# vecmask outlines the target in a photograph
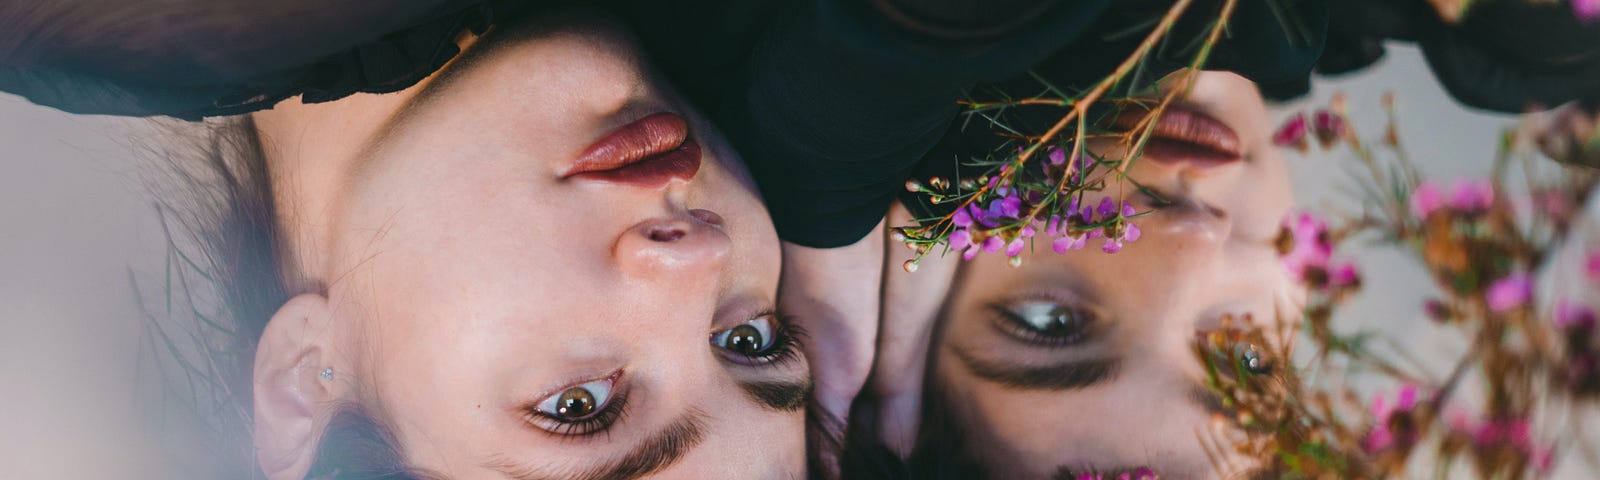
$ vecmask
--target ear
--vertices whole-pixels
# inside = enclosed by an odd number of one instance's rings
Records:
[[[330,380],[320,374],[330,367],[336,372],[351,370],[348,365],[333,365],[333,360],[340,357],[332,354],[337,341],[326,298],[315,294],[304,294],[287,301],[268,322],[258,345],[253,374],[254,440],[257,451],[257,459],[268,478],[275,480],[304,478],[313,462],[326,420],[328,407],[342,396],[345,382],[337,376]]]

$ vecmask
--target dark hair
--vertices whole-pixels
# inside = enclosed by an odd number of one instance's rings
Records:
[[[199,467],[219,478],[262,478],[252,445],[253,408],[252,383],[255,349],[269,319],[288,299],[288,281],[295,273],[287,269],[263,142],[251,117],[243,116],[197,124],[167,125],[160,130],[166,144],[154,150],[169,163],[159,170],[167,175],[150,183],[160,201],[157,206],[168,241],[167,308],[160,316],[143,304],[149,323],[150,345],[163,354],[156,360],[170,391],[156,400],[161,411],[180,404],[189,418],[201,418],[206,424],[198,444],[205,446],[210,465]],[[319,480],[392,480],[438,478],[408,466],[394,436],[375,416],[356,405],[338,407],[318,444],[308,478]],[[205,394],[171,395],[185,389]],[[186,311],[174,307],[174,295]],[[179,337],[170,333],[188,329]],[[193,341],[184,346],[177,338]],[[173,369],[183,374],[173,379]]]

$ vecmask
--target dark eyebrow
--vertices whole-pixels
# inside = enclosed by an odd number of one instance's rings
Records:
[[[1114,379],[1120,363],[1120,358],[1106,357],[1070,361],[1058,364],[1039,366],[1009,365],[980,358],[961,348],[953,348],[954,353],[974,375],[1005,387],[1029,390],[1071,390],[1085,388]]]
[[[551,471],[551,469],[522,465],[501,458],[484,465],[517,480],[579,479],[584,480],[607,480],[636,478],[663,470],[682,459],[705,438],[705,420],[708,416],[705,412],[697,409],[690,409],[666,427],[650,436],[620,458],[590,468],[574,471]]]
[[[808,375],[806,380],[795,382],[760,382],[738,383],[739,387],[756,402],[770,409],[787,412],[798,411],[804,407],[813,389],[813,384]]]

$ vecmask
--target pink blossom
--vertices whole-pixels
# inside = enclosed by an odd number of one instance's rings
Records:
[[[1306,137],[1310,127],[1304,115],[1297,113],[1283,124],[1274,135],[1273,140],[1274,145],[1281,147],[1295,148],[1303,151],[1307,148]]]
[[[1503,314],[1514,310],[1526,304],[1532,296],[1532,280],[1526,273],[1515,273],[1498,280],[1491,284],[1485,293],[1485,299],[1491,312],[1498,314]]]
[[[1432,213],[1440,208],[1443,204],[1443,195],[1439,186],[1429,181],[1424,181],[1412,191],[1409,204],[1412,214],[1419,219],[1425,219]]]
[[[973,222],[973,218],[966,208],[958,209],[952,216],[951,220],[952,224],[958,227],[965,227],[970,226]]]
[[[1371,431],[1369,431],[1364,441],[1364,446],[1368,452],[1377,452],[1388,449],[1396,444],[1398,440],[1410,440],[1398,438],[1395,432],[1391,431],[1389,425],[1391,417],[1396,414],[1408,412],[1416,406],[1418,389],[1415,385],[1404,384],[1397,394],[1394,405],[1387,405],[1384,395],[1374,395],[1371,408],[1376,423]]]
[[[1458,212],[1471,214],[1485,212],[1492,206],[1494,199],[1494,185],[1487,179],[1468,179],[1456,182],[1450,196],[1449,203],[1452,209]]]
[[[1600,0],[1573,0],[1573,9],[1576,16],[1585,24],[1593,22],[1600,18]]]
[[[1326,242],[1327,225],[1324,221],[1308,213],[1292,214],[1284,220],[1284,227],[1292,237],[1292,248],[1281,260],[1286,268],[1296,280],[1304,280],[1307,269],[1314,267],[1319,268],[1326,268],[1332,253],[1332,246]]]
[[[1335,286],[1346,286],[1356,284],[1360,279],[1360,275],[1354,262],[1347,261],[1333,267],[1329,271],[1329,284]]]
[[[1585,260],[1585,272],[1588,279],[1592,282],[1600,282],[1600,250],[1596,250],[1588,253]]]
[[[1597,318],[1593,310],[1584,305],[1566,301],[1560,301],[1555,309],[1554,322],[1556,327],[1564,330],[1569,329],[1591,329],[1596,326]]]

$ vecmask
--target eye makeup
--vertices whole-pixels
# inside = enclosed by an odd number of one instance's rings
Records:
[[[778,364],[796,359],[800,349],[800,340],[803,335],[803,330],[775,311],[769,310],[758,314],[751,320],[728,329],[711,333],[710,342],[725,359],[737,364],[749,366],[761,366]]]
[[[605,430],[618,420],[623,413],[627,398],[626,392],[619,388],[618,381],[622,376],[620,371],[606,378],[592,380],[565,388],[555,393],[522,407],[524,422],[557,436],[568,437],[584,436]]]
[[[987,305],[985,309],[991,318],[991,325],[1007,338],[1029,345],[1050,348],[1060,348],[1084,343],[1092,339],[1102,327],[1097,315],[1089,309],[1079,308],[1058,300],[1024,297]]]

